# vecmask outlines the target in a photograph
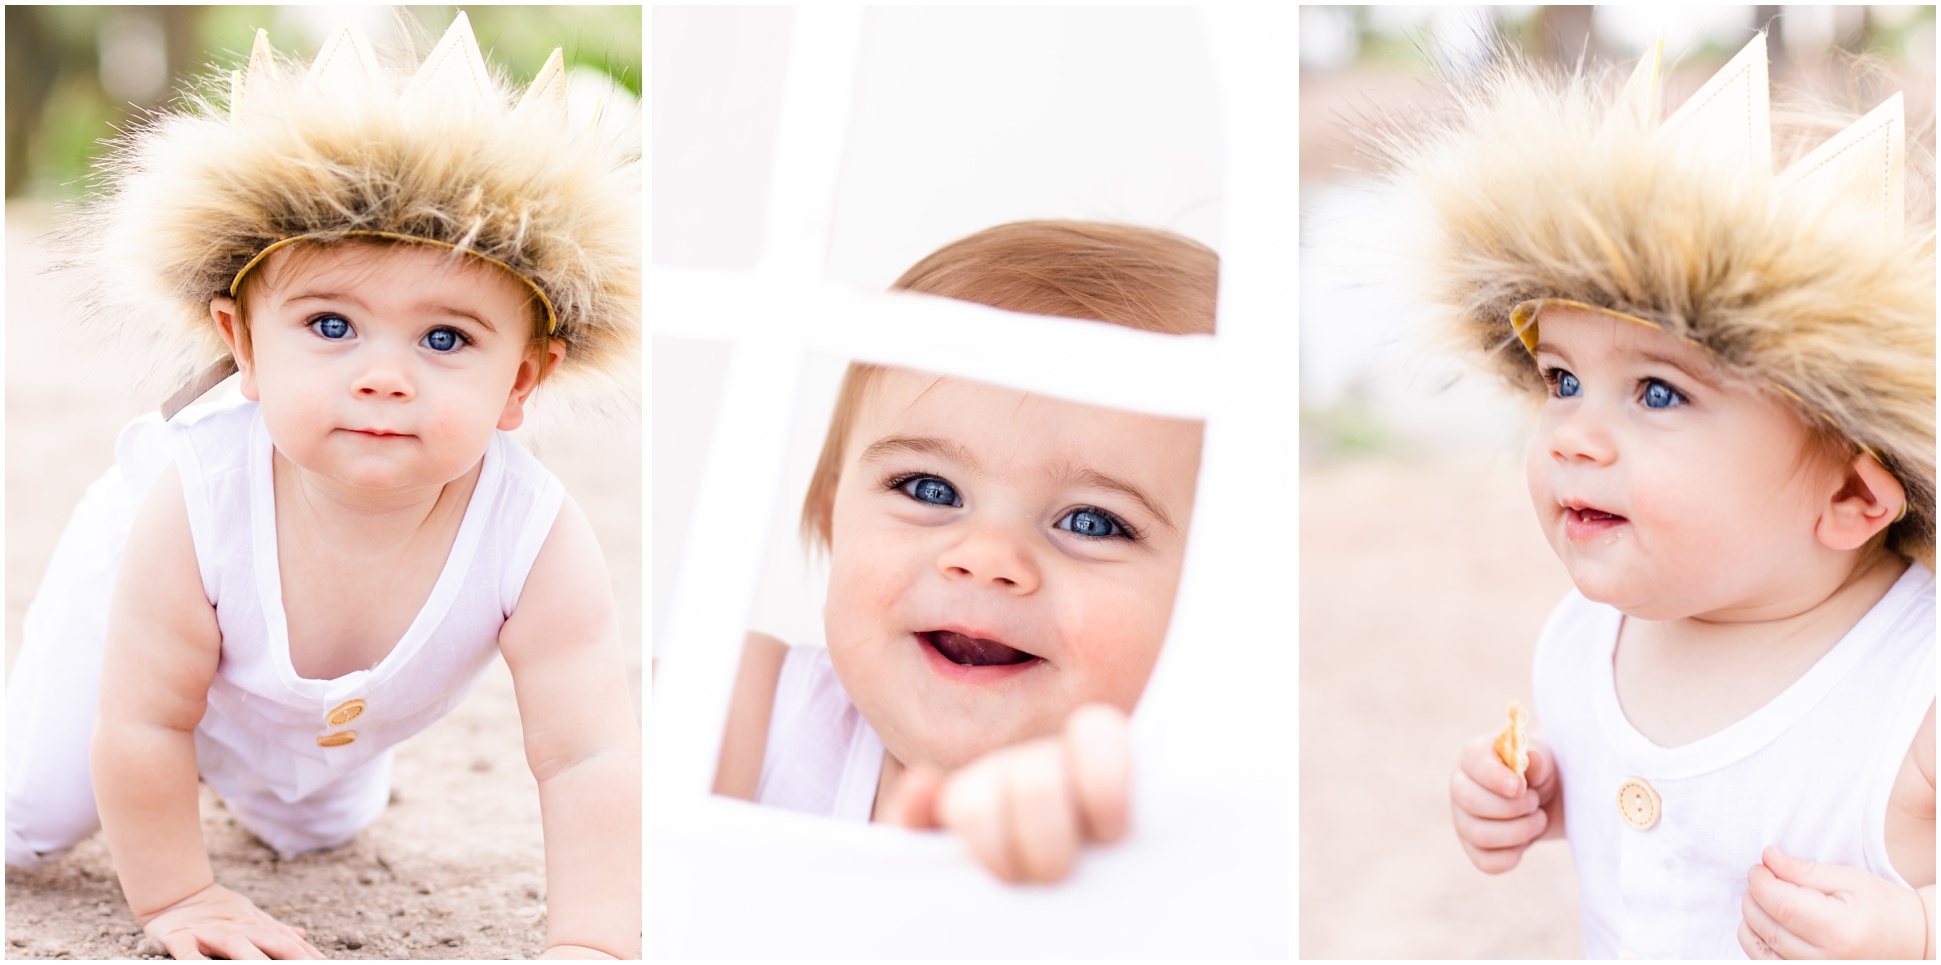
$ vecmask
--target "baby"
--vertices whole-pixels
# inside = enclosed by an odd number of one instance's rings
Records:
[[[1761,37],[1664,124],[1653,123],[1650,61],[1611,106],[1579,79],[1554,87],[1518,66],[1500,69],[1464,98],[1463,117],[1402,152],[1402,164],[1431,205],[1439,298],[1470,345],[1489,350],[1499,373],[1543,400],[1526,467],[1538,524],[1577,587],[1545,624],[1535,660],[1536,711],[1548,739],[1531,741],[1527,774],[1510,770],[1482,734],[1465,744],[1449,786],[1457,838],[1478,869],[1505,873],[1533,840],[1567,836],[1580,880],[1586,957],[1930,957],[1934,951],[1934,281],[1930,225],[1903,226],[1899,98],[1773,177]]]
[[[400,97],[358,33],[339,32],[306,74],[276,61],[261,33],[224,118],[199,101],[136,132],[123,147],[84,250],[115,305],[148,296],[233,359],[242,398],[131,424],[117,446],[118,464],[77,509],[26,623],[26,641],[9,687],[7,863],[31,866],[102,827],[131,911],[174,958],[321,958],[305,937],[215,881],[199,835],[198,776],[249,830],[284,855],[340,844],[381,815],[389,798],[391,747],[456,707],[498,653],[511,669],[545,830],[549,906],[546,957],[633,957],[639,942],[640,757],[608,577],[594,533],[556,478],[511,439],[535,390],[556,371],[593,374],[626,363],[638,332],[637,173],[625,156],[566,125],[558,51],[517,109],[489,77],[462,13]]]
[[[1047,881],[1067,874],[1083,841],[1114,841],[1126,828],[1130,757],[1125,718],[1139,699],[1164,640],[1186,543],[1202,438],[1198,422],[1122,412],[911,370],[854,364],[847,373],[803,508],[803,534],[829,553],[825,651],[750,634],[739,671],[717,777],[716,793],[819,814],[953,829],[985,866],[1007,881]],[[1117,225],[1050,221],[1001,225],[948,245],[912,267],[893,287],[1036,314],[1088,319],[1164,333],[1212,333],[1219,262],[1209,249],[1168,232]]]

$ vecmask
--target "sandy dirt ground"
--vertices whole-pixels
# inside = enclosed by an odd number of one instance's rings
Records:
[[[1581,958],[1575,875],[1563,841],[1537,843],[1513,872],[1493,878],[1471,867],[1452,831],[1447,784],[1461,744],[1475,734],[1500,728],[1509,698],[1531,705],[1530,663],[1541,622],[1570,584],[1533,521],[1521,467],[1507,458],[1492,467],[1387,461],[1304,464],[1301,483],[1300,752],[1300,955],[1304,958]]]
[[[340,848],[284,861],[233,822],[214,795],[203,788],[202,826],[218,880],[309,935],[328,956],[345,958],[514,959],[535,957],[544,945],[545,885],[536,785],[526,766],[509,672],[497,661],[475,694],[446,719],[397,748],[393,805],[377,823]],[[60,281],[38,273],[49,257],[32,243],[47,226],[45,211],[9,205],[6,230],[6,622],[8,667],[17,653],[21,620],[66,519],[85,486],[109,466],[118,428],[168,392],[137,390],[140,363],[92,347],[74,330]],[[637,718],[641,691],[641,459],[638,415],[576,425],[542,407],[521,438],[563,481],[588,515],[602,543],[615,591]],[[161,949],[143,938],[119,891],[99,835],[39,870],[6,872],[5,945],[7,957],[83,959],[161,957]]]

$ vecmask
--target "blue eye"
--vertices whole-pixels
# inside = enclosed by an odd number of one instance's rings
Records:
[[[959,495],[953,486],[944,480],[935,476],[917,475],[893,484],[895,488],[917,501],[929,504],[959,508],[962,504]]]
[[[1643,402],[1648,408],[1663,409],[1685,404],[1688,400],[1679,391],[1668,384],[1655,379],[1646,381],[1643,391]]]
[[[325,314],[312,319],[309,324],[310,329],[324,339],[337,340],[347,338],[353,333],[349,322],[341,316],[333,314]]]
[[[1566,398],[1581,396],[1581,385],[1577,377],[1567,371],[1557,370],[1555,379],[1556,393],[1559,397]]]
[[[1119,520],[1104,511],[1095,509],[1077,509],[1067,514],[1056,522],[1056,527],[1083,537],[1097,539],[1120,538],[1131,538],[1130,532]]]
[[[471,341],[462,333],[450,328],[437,328],[426,334],[420,343],[426,347],[436,352],[452,352]]]

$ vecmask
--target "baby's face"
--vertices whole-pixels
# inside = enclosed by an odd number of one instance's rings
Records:
[[[1076,705],[1099,700],[1131,711],[1150,674],[1167,628],[1183,556],[1199,461],[1200,423],[1098,408],[957,379],[893,369],[882,371],[860,406],[845,448],[831,520],[831,577],[824,618],[830,656],[851,698],[901,763],[957,767],[996,747],[1056,732]]]
[[[1540,525],[1582,594],[1645,620],[1707,615],[1724,617],[1775,602],[1772,595],[1791,587],[1801,562],[1817,549],[1814,533],[1820,500],[1838,488],[1837,474],[1805,454],[1810,439],[1798,416],[1774,394],[1718,380],[1705,350],[1647,326],[1594,312],[1553,307],[1542,314],[1536,361],[1550,388],[1528,459],[1528,480]]]
[[[291,254],[290,248],[272,254],[262,286],[249,300],[250,351],[244,366],[244,394],[261,402],[265,422],[279,452],[303,469],[355,490],[400,491],[445,484],[467,472],[483,455],[493,429],[519,425],[523,391],[530,391],[537,359],[528,351],[532,332],[526,289],[500,270],[429,247],[356,245],[307,252],[286,270],[274,260]]]

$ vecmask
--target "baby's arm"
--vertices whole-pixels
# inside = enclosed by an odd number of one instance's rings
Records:
[[[200,722],[219,659],[221,640],[214,613],[202,590],[179,477],[172,471],[162,472],[132,524],[111,603],[99,707],[91,750],[93,780],[104,833],[129,906],[144,929],[176,958],[201,958],[204,952],[232,958],[322,958],[299,932],[272,919],[243,897],[215,884],[200,832],[194,730]]]
[[[999,749],[947,775],[914,770],[885,809],[884,820],[910,827],[943,827],[961,836],[977,859],[1001,879],[1011,883],[1056,881],[1068,875],[1084,842],[1109,843],[1123,837],[1129,824],[1130,744],[1127,716],[1115,707],[1096,703],[1075,709],[1061,734]]]
[[[548,912],[546,957],[636,957],[640,940],[641,877],[640,856],[641,795],[640,736],[630,703],[608,573],[598,545],[579,507],[568,498],[534,563],[514,612],[501,630],[500,647],[512,674],[523,727],[527,760],[538,783],[547,864]]]
[[[1486,873],[1501,874],[1517,866],[1524,850],[1534,841],[1564,834],[1564,800],[1554,758],[1540,741],[1530,740],[1526,775],[1521,778],[1498,758],[1493,746],[1496,734],[1481,734],[1465,743],[1452,776],[1450,792],[1454,825],[1460,842],[1474,865]]]
[[[1920,888],[1901,887],[1861,868],[1805,861],[1768,846],[1749,874],[1738,935],[1741,947],[1751,958],[1932,958],[1936,955],[1935,902],[1932,857],[1935,792],[1934,710],[1931,705],[1903,763],[1903,771],[1891,794],[1889,806],[1926,829],[1899,854],[1889,851],[1896,868]]]

